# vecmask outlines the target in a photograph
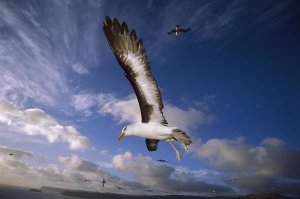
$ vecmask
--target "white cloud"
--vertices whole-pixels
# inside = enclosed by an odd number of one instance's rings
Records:
[[[217,139],[212,139],[201,145],[193,149],[198,157],[207,159],[212,165],[222,171],[239,172],[248,172],[253,173],[256,175],[267,177],[280,177],[278,176],[293,178],[299,178],[300,174],[299,169],[295,165],[300,165],[300,152],[288,149],[282,140],[275,138],[267,138],[262,141],[260,145],[256,146],[249,145],[245,143],[245,139],[239,138],[235,140]]]
[[[165,116],[170,126],[175,126],[179,127],[184,130],[195,129],[200,126],[204,124],[208,124],[211,123],[214,118],[214,116],[210,113],[203,110],[200,110],[193,107],[190,107],[185,110],[170,104],[166,104],[165,107]]]
[[[110,153],[109,152],[108,150],[100,150],[100,152],[99,153],[104,156],[106,156]]]
[[[99,166],[90,161],[82,159],[75,155],[71,156],[73,157],[64,157],[60,156],[59,159],[59,161],[63,164],[66,169],[79,171],[82,172],[92,172],[92,173],[97,171],[98,167]]]
[[[95,95],[84,93],[73,96],[72,104],[77,111],[82,112],[86,116],[92,115],[94,109],[98,106],[99,110],[98,112],[105,115],[111,115],[116,120],[120,123],[127,123],[140,122],[141,120],[140,109],[135,95],[130,95],[124,99],[120,99],[111,94],[101,94]],[[165,103],[165,108],[163,109],[164,115],[170,126],[176,126],[184,130],[188,130],[196,128],[201,125],[211,123],[215,116],[207,109],[208,104],[204,105],[206,102],[198,102],[199,105],[200,103],[202,108],[201,110],[197,104],[196,108],[191,106],[186,109],[181,108],[169,103]]]
[[[204,194],[209,194],[213,189],[219,194],[231,193],[229,192],[233,191],[229,188],[224,186],[214,184],[210,184],[203,181],[199,181],[199,178],[195,178],[193,171],[190,175],[183,171],[188,169],[176,168],[169,164],[164,164],[154,161],[153,161],[151,157],[140,155],[142,154],[135,155],[127,151],[127,152],[115,155],[112,159],[112,162],[115,168],[118,168],[122,171],[132,174],[140,183],[157,191],[164,193],[172,194],[176,193],[189,194],[199,193]],[[199,175],[199,170],[198,172],[194,171]]]
[[[77,94],[79,95],[74,95],[72,98],[72,106],[74,107],[76,111],[83,112],[85,116],[91,116],[92,114],[91,107],[95,106],[96,105],[96,101],[95,96],[87,94]]]
[[[128,189],[127,192],[136,194],[142,192],[146,190],[146,187],[140,183],[124,180],[105,171],[101,169],[101,167],[109,165],[109,163],[101,162],[97,164],[91,161],[83,159],[75,155],[69,157],[59,157],[59,161],[61,162],[64,167],[64,172],[63,172],[66,176],[70,176],[73,180],[73,181],[86,189],[92,189],[98,191],[100,182],[104,177],[108,183],[105,186],[105,191],[114,192],[123,192],[119,190],[114,186],[120,186]],[[83,183],[77,179],[86,179],[90,180],[90,183]]]
[[[91,161],[85,160],[74,155],[70,157],[59,157],[62,167],[55,164],[41,165],[41,161],[37,161],[39,157],[31,152],[25,151],[18,149],[2,146],[0,146],[0,170],[6,172],[0,172],[0,184],[9,184],[13,185],[38,187],[45,186],[59,187],[73,189],[83,189],[93,191],[99,191],[100,179],[105,176],[107,183],[105,187],[105,191],[114,192],[118,192],[114,185],[127,186],[133,190],[142,186],[144,190],[147,189],[140,184],[124,180],[123,180],[100,169],[100,167]],[[78,180],[78,178],[91,180],[87,183]],[[14,154],[11,158],[6,152],[11,152]],[[27,159],[31,160],[33,161],[27,161]]]
[[[32,158],[34,157],[32,152],[26,151],[20,149],[10,148],[5,146],[1,146],[0,144],[0,154],[3,158],[4,157],[6,156],[7,158],[10,157],[8,158],[18,159],[18,160],[23,158],[24,157]],[[11,156],[9,156],[9,154],[14,154]]]
[[[52,181],[52,187],[57,183],[62,184],[67,182],[66,178],[64,177],[59,169],[56,165],[38,166],[34,166],[29,164],[29,162],[35,165],[42,163],[40,156],[35,155],[31,152],[25,151],[21,149],[17,149],[3,146],[0,146],[0,170],[6,172],[0,172],[0,184],[8,184],[24,186],[30,186],[39,187],[42,185],[50,185]],[[10,156],[6,153],[12,153],[14,156]]]
[[[140,110],[138,104],[136,97],[133,95],[131,95],[125,99],[118,99],[114,97],[114,98],[102,104],[100,104],[100,108],[99,112],[103,114],[109,114],[113,116],[119,123],[132,122],[140,122],[141,120]]]
[[[77,63],[73,65],[72,64],[72,69],[77,73],[82,75],[83,74],[89,74],[89,72],[86,68],[81,65],[83,64]]]
[[[92,115],[93,114],[93,110],[92,109],[96,107],[94,106],[98,106],[106,103],[114,99],[112,95],[110,94],[101,94],[95,95],[87,93],[82,92],[82,93],[72,96],[72,101],[71,103],[75,110],[82,113],[87,117]]]
[[[61,142],[68,143],[70,149],[85,149],[90,146],[88,138],[80,134],[77,129],[71,126],[65,126],[60,124],[52,117],[40,109],[28,109],[22,110],[17,107],[13,104],[1,99],[0,100],[0,109],[2,110],[0,113],[0,123],[7,126],[5,127],[12,130],[15,132],[21,133],[32,136],[39,135],[45,137],[50,143],[57,142]]]
[[[192,107],[188,107],[187,109],[183,109],[172,104],[168,103],[164,103],[165,108],[163,109],[164,115],[166,119],[170,126],[176,126],[184,130],[189,130],[197,127],[201,125],[210,123],[213,120],[214,116],[209,112]],[[100,105],[100,112],[104,114],[110,114],[121,123],[128,122],[140,122],[141,120],[140,111],[137,99],[136,99],[135,95],[131,95],[124,99],[120,99],[114,98],[114,99]]]
[[[225,176],[224,179],[238,179],[234,181],[223,181],[233,187],[241,193],[259,193],[274,192],[299,195],[299,183],[300,173],[297,165],[300,165],[300,152],[289,149],[285,142],[276,138],[265,138],[258,146],[245,144],[245,138],[241,137],[233,140],[223,139],[213,139],[209,140],[205,143],[198,142],[191,150],[196,153],[197,157],[208,161],[211,165]]]

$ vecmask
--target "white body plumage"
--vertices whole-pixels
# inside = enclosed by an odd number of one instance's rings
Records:
[[[126,131],[126,135],[132,135],[141,137],[149,139],[153,139],[164,140],[173,138],[171,136],[173,130],[177,128],[175,127],[169,127],[161,124],[157,122],[153,122],[145,123],[138,122],[138,123],[131,124],[127,126]]]

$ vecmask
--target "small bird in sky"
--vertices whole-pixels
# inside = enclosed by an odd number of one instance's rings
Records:
[[[13,156],[13,154],[11,153],[8,155]]]
[[[102,186],[103,188],[106,182],[104,177],[102,181],[101,184],[102,182]]]
[[[152,74],[142,40],[136,41],[137,39],[136,33],[134,29],[129,33],[128,25],[124,22],[121,25],[115,17],[113,21],[107,16],[103,26],[103,30],[107,40],[117,60],[125,73],[125,76],[131,84],[136,95],[140,108],[142,121],[128,125],[123,128],[118,140],[121,141],[126,136],[130,135],[145,138],[146,146],[149,151],[156,151],[159,140],[164,140],[172,146],[176,153],[176,159],[180,161],[180,154],[173,144],[170,142],[178,141],[181,145],[186,153],[188,153],[188,146],[192,142],[189,136],[182,130],[176,127],[169,127],[167,122],[162,112],[163,106],[160,90]]]
[[[186,29],[181,28],[179,25],[176,25],[175,29],[174,29],[167,33],[170,35],[174,33],[177,35],[181,32],[183,32],[181,33],[187,32],[191,30],[190,28]]]
[[[124,188],[119,186],[114,186],[120,190],[126,190]]]
[[[80,178],[77,180],[85,182],[90,182],[90,180],[88,179],[82,179]]]
[[[157,160],[158,162],[167,163],[168,161],[161,159]]]
[[[238,178],[235,178],[227,180],[224,182],[233,182],[239,180]]]

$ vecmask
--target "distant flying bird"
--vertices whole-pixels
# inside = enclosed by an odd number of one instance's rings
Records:
[[[162,159],[160,159],[156,161],[160,162],[167,163],[168,161]]]
[[[233,182],[239,180],[238,178],[235,178],[227,180],[224,182]]]
[[[177,35],[181,32],[187,32],[191,30],[190,28],[186,29],[181,28],[179,25],[176,25],[175,29],[174,29],[167,33],[170,35],[174,33]]]
[[[140,108],[142,121],[137,123],[131,124],[123,128],[122,132],[118,138],[120,142],[124,136],[130,135],[139,136],[144,138],[149,151],[157,151],[157,145],[160,140],[164,140],[171,144],[176,153],[177,160],[180,160],[180,155],[178,151],[171,142],[177,140],[188,154],[188,147],[186,146],[191,144],[191,140],[185,132],[175,127],[168,127],[162,111],[163,105],[160,91],[150,69],[150,63],[148,62],[142,40],[136,41],[137,39],[136,33],[134,29],[129,33],[127,24],[124,21],[121,25],[115,17],[113,21],[108,16],[103,25],[103,29],[107,40],[117,60],[125,73],[125,76],[131,84],[138,100]]]
[[[145,190],[148,192],[153,192],[153,190],[149,189]]]
[[[8,155],[13,156],[13,154],[11,153]]]
[[[78,180],[85,182],[89,182],[91,181],[87,179],[83,179],[79,178]]]
[[[104,177],[102,181],[101,184],[102,182],[102,186],[103,188],[106,182]]]
[[[126,190],[124,188],[119,186],[114,186],[120,190]]]

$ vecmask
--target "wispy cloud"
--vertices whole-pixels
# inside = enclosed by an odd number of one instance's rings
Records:
[[[72,92],[72,88],[69,81],[70,75],[68,75],[70,70],[74,70],[81,74],[86,74],[89,68],[99,64],[100,42],[96,42],[98,37],[99,31],[98,27],[100,20],[96,17],[101,8],[101,1],[76,2],[56,1],[23,2],[11,1],[1,1],[0,6],[0,22],[1,26],[0,47],[0,85],[1,89],[0,93],[0,97],[13,101],[21,106],[24,103],[32,102],[52,107],[59,107],[63,109],[70,107],[66,100],[70,97]]]
[[[224,1],[213,0],[209,1],[200,1],[194,0],[186,1],[174,0],[165,2],[159,6],[155,3],[149,4],[147,10],[139,9],[142,5],[137,3],[125,5],[122,10],[115,4],[107,2],[104,4],[109,7],[112,12],[115,16],[120,18],[128,23],[130,29],[136,28],[138,37],[145,40],[145,44],[150,60],[157,56],[162,60],[161,53],[170,51],[170,45],[174,44],[174,36],[167,35],[167,32],[174,28],[177,24],[193,30],[177,39],[176,43],[182,42],[180,41],[197,43],[205,41],[217,40],[226,43],[236,36],[249,30],[258,32],[279,26],[295,14],[288,10],[293,6],[291,1],[275,1],[277,0],[263,1],[240,0]],[[137,11],[134,13],[127,13],[127,6]],[[148,17],[139,17],[137,16],[152,15],[151,21]],[[151,28],[152,31],[149,30],[146,26]]]
[[[245,29],[257,28],[262,29],[260,21],[265,23],[267,20],[269,24],[279,25],[292,16],[293,13],[288,13],[287,11],[291,5],[290,2],[284,1],[279,2],[277,1],[267,1],[255,2],[247,0],[235,0],[231,1],[222,2],[218,1],[191,1],[185,2],[177,1],[179,2],[170,1],[166,7],[164,12],[162,12],[162,17],[164,25],[167,26],[172,22],[180,23],[192,28],[193,32],[192,34],[194,40],[199,41],[210,39],[216,39],[226,35],[234,35]],[[182,10],[189,10],[189,12],[182,12]],[[179,16],[178,13],[182,13]]]
[[[81,65],[83,64],[77,63],[73,65],[72,64],[72,69],[77,73],[83,75],[84,74],[88,74],[89,72],[86,68]]]
[[[13,104],[8,102],[4,100],[0,100],[0,110],[1,108],[0,117],[0,124],[5,126],[9,129],[17,133],[20,133],[32,136],[39,135],[46,138],[50,143],[57,142],[61,142],[68,143],[70,149],[85,149],[90,146],[88,138],[80,134],[77,129],[71,126],[64,126],[59,123],[52,117],[40,109],[28,109],[22,110]]]
[[[13,148],[11,148],[3,146],[0,145],[0,154],[3,156],[9,157],[11,158],[18,159],[18,160],[24,157],[26,157],[33,158],[34,156],[32,152],[22,150]],[[12,154],[12,156],[9,156],[9,154]]]
[[[108,150],[100,150],[100,152],[99,153],[104,156],[106,156],[110,153],[109,152]]]

